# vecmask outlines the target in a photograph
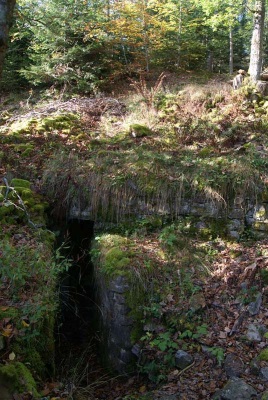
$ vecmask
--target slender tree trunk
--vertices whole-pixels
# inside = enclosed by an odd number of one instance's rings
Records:
[[[250,62],[249,69],[249,73],[253,82],[257,82],[260,76],[262,65],[262,53],[263,33],[264,29],[265,7],[265,0],[256,0],[255,5],[253,25],[253,30],[251,44]]]
[[[178,36],[178,53],[177,64],[178,68],[180,66],[181,50],[181,43],[182,25],[182,0],[180,0],[179,5],[179,19]]]
[[[142,2],[143,22],[142,20],[143,28],[143,33],[144,47],[146,68],[146,72],[149,72],[150,56],[150,51],[149,49],[150,43],[148,35],[148,26],[147,21],[146,8],[148,3],[147,0],[146,0]]]
[[[0,76],[2,75],[3,65],[7,48],[8,46],[8,36],[11,25],[13,13],[14,8],[16,0],[0,0]]]
[[[231,26],[230,25],[229,36],[229,73],[232,74],[233,74],[233,31]]]
[[[209,50],[207,58],[207,69],[209,72],[213,72],[213,51]]]

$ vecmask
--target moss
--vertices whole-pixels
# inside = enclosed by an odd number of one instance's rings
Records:
[[[266,392],[262,394],[261,400],[268,400],[268,391],[266,391]]]
[[[38,398],[40,397],[37,391],[36,384],[30,371],[25,365],[20,362],[14,362],[7,365],[0,367],[0,383],[4,383],[11,393],[12,394],[27,392],[33,393],[34,398]]]
[[[22,197],[22,200],[28,199],[33,196],[33,192],[28,188],[23,187],[25,186],[18,186],[16,187],[11,185],[11,187],[14,187],[14,191],[13,189],[8,192],[8,194],[7,198],[9,199],[13,199],[13,200],[18,198],[16,194],[16,193]],[[3,196],[5,196],[5,195],[7,188],[4,186],[0,186],[0,191]]]
[[[29,207],[33,207],[35,205],[35,201],[34,198],[29,198],[25,200],[24,201],[25,206]]]
[[[2,220],[2,217],[10,215],[12,215],[15,209],[15,206],[11,204],[12,205],[4,205],[0,207],[0,217]]]
[[[35,212],[42,213],[43,213],[48,206],[48,204],[46,203],[37,203],[39,204],[34,204],[36,205],[32,206],[31,210]]]
[[[16,188],[21,187],[19,188],[23,188],[30,189],[31,183],[29,181],[22,179],[15,178],[11,180],[10,186]]]
[[[39,352],[36,349],[32,348],[27,352],[27,353],[24,358],[25,363],[26,363],[34,374],[40,377],[45,377],[46,366],[45,365],[44,361],[41,356]]]
[[[63,130],[66,132],[64,133],[69,133],[71,129],[74,125],[80,119],[77,115],[70,113],[66,114],[63,114],[44,118],[39,124],[37,129],[51,130],[55,129],[58,130]]]
[[[123,275],[127,274],[127,270],[123,269],[129,265],[131,260],[130,259],[127,252],[123,251],[119,248],[117,247],[113,247],[115,248],[110,249],[106,254],[104,262],[101,268],[103,273],[104,272],[109,275],[114,276],[119,275]]]
[[[213,154],[214,150],[213,148],[208,146],[209,147],[206,147],[202,148],[199,152],[199,156],[204,158],[212,154]]]
[[[153,134],[152,130],[147,127],[143,125],[136,124],[132,124],[131,126],[130,124],[129,130],[130,134],[134,137],[140,138],[142,137],[149,136]]]
[[[259,360],[262,361],[268,361],[268,348],[264,349],[260,352],[260,353],[258,357]]]
[[[19,360],[25,364],[29,369],[34,376],[38,376],[38,378],[44,377],[45,367],[44,363],[40,355],[33,345],[29,346],[25,341],[24,338],[20,337],[15,340],[16,341],[11,341],[10,347],[10,351],[14,352],[17,360]],[[17,327],[19,329],[25,334],[27,334],[27,332],[24,327],[23,327],[18,324]]]

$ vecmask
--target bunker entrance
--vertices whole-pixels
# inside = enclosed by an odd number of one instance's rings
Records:
[[[90,258],[90,245],[94,235],[94,222],[89,220],[70,219],[63,228],[61,234],[62,250],[61,254],[70,260],[71,265],[67,271],[62,273],[59,284],[60,310],[56,333],[58,354],[60,354],[72,346],[85,346],[93,339],[97,325],[97,309],[95,299],[95,289],[93,265]]]

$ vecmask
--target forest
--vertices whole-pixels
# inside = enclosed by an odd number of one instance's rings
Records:
[[[0,400],[268,400],[268,42],[266,0],[88,0],[0,0]]]
[[[79,93],[95,93],[98,89],[103,90],[116,81],[143,72],[168,70],[173,71],[185,70],[232,74],[240,68],[249,69],[252,34],[257,28],[263,41],[263,57],[262,66],[265,66],[265,57],[267,45],[267,37],[264,25],[265,1],[243,1],[239,3],[231,0],[223,1],[188,1],[180,0],[160,1],[156,0],[126,1],[70,1],[52,0],[50,1],[18,1],[14,11],[14,21],[10,32],[9,47],[6,59],[2,81],[2,87],[6,89],[31,86],[39,87],[65,87]],[[6,1],[10,6],[13,10],[14,1]],[[253,40],[255,49],[257,39]]]

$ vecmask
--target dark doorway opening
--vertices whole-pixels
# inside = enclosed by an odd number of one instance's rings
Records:
[[[96,309],[95,295],[94,274],[93,265],[90,258],[90,245],[94,235],[94,222],[89,220],[69,219],[63,228],[60,237],[61,237],[62,255],[71,260],[71,266],[66,272],[62,273],[59,284],[60,306],[60,313],[57,328],[57,336],[58,348],[61,353],[63,345],[68,347],[71,344],[80,345],[85,344],[90,341],[94,333],[94,329],[96,326],[96,318],[97,314]]]

